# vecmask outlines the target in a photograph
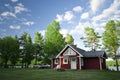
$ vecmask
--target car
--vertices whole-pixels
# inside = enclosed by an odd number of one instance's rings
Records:
[[[33,68],[42,69],[50,68],[51,66],[52,65],[46,64],[40,64],[42,65],[38,64],[36,65],[34,65]]]
[[[41,65],[37,64],[38,65],[33,65],[33,68],[37,68],[37,69],[41,68]]]
[[[50,68],[52,66],[48,64],[42,64],[41,67],[42,69],[46,68]]]

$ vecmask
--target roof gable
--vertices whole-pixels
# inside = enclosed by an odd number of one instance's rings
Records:
[[[67,48],[67,50],[62,54],[66,56],[67,55],[76,55],[76,54],[71,48]]]
[[[66,50],[67,50],[68,46],[69,47],[75,52],[76,52],[81,56],[83,55],[79,54],[85,50],[79,49],[78,51],[77,48],[75,45],[71,45],[67,44],[63,50],[56,56],[57,59],[60,55],[61,54]]]
[[[64,50],[65,52],[69,46],[73,51],[78,53],[81,57],[103,57],[107,58],[106,53],[103,51],[86,51],[79,48],[74,45],[71,45],[67,44],[63,50],[56,56],[57,59],[60,55],[61,54],[64,52],[64,54],[65,54]],[[68,53],[68,55],[69,55],[69,54]]]

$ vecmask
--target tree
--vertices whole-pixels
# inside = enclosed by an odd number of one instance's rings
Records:
[[[67,36],[65,38],[65,42],[68,44],[74,44],[74,40],[72,36],[73,35],[67,34]]]
[[[26,37],[27,39],[27,34],[28,33],[24,32],[19,39],[20,46],[21,50],[20,54],[21,62],[21,67],[23,68],[25,60],[24,61],[25,57],[24,59],[25,55],[25,47],[27,42]]]
[[[27,68],[29,64],[30,64],[32,59],[33,59],[34,47],[32,43],[31,37],[30,34],[29,34],[25,32],[24,32],[21,37],[20,40],[21,38],[21,43],[23,47],[21,54],[22,62],[22,67],[23,69],[23,65],[24,63],[26,68]]]
[[[63,37],[60,33],[59,30],[60,30],[60,26],[58,22],[54,21],[53,21],[51,25],[50,23],[47,27],[47,29],[45,33],[45,48],[44,46],[45,55],[44,53],[45,58],[45,62],[50,63],[50,61],[49,57],[55,55],[56,55],[62,50],[65,45],[65,41]]]
[[[119,46],[120,46],[119,41],[120,37],[119,33],[120,35],[119,31],[120,33],[120,29],[117,28],[120,28],[120,26],[119,25],[114,22],[116,21],[110,20],[106,25],[104,28],[105,28],[105,30],[102,36],[103,44],[106,50],[107,50],[112,53],[113,53],[116,63],[117,72],[119,70],[118,67],[117,53],[118,52],[116,52]]]
[[[9,59],[12,65],[12,66],[16,66],[15,65],[17,62],[19,58],[19,54],[20,50],[19,49],[19,42],[17,37],[16,35],[13,39],[12,37],[11,46],[10,57],[9,55],[10,58]]]
[[[40,57],[40,55],[41,57],[44,51],[43,50],[44,45],[44,41],[42,35],[40,33],[36,32],[35,37],[34,45],[35,49],[35,64],[37,64],[38,60]]]
[[[34,48],[32,42],[32,40],[30,34],[27,34],[26,38],[25,49],[25,56],[24,57],[25,67],[28,68],[28,66],[31,62],[33,58]]]
[[[18,57],[19,51],[18,53],[19,49],[19,44],[17,44],[17,40],[16,39],[11,37],[12,36],[7,36],[3,38],[2,38],[0,43],[1,47],[0,45],[0,50],[2,62],[5,68],[9,67],[8,66],[8,62],[10,59],[11,64],[14,65],[15,65],[18,59]]]
[[[92,51],[93,50],[94,51],[95,50],[99,47],[100,43],[99,45],[99,39],[100,37],[97,32],[95,32],[93,28],[87,27],[85,29],[85,37],[81,37],[82,40],[84,40],[85,46],[86,47],[90,47]]]

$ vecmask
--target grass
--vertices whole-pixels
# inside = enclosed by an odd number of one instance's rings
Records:
[[[0,69],[0,80],[120,80],[120,72],[111,71],[107,71],[91,70],[71,70],[61,71],[61,72],[51,69]]]

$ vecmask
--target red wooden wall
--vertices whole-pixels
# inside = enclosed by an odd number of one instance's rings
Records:
[[[84,64],[82,68],[85,69],[99,69],[99,59],[97,58],[84,58]]]

